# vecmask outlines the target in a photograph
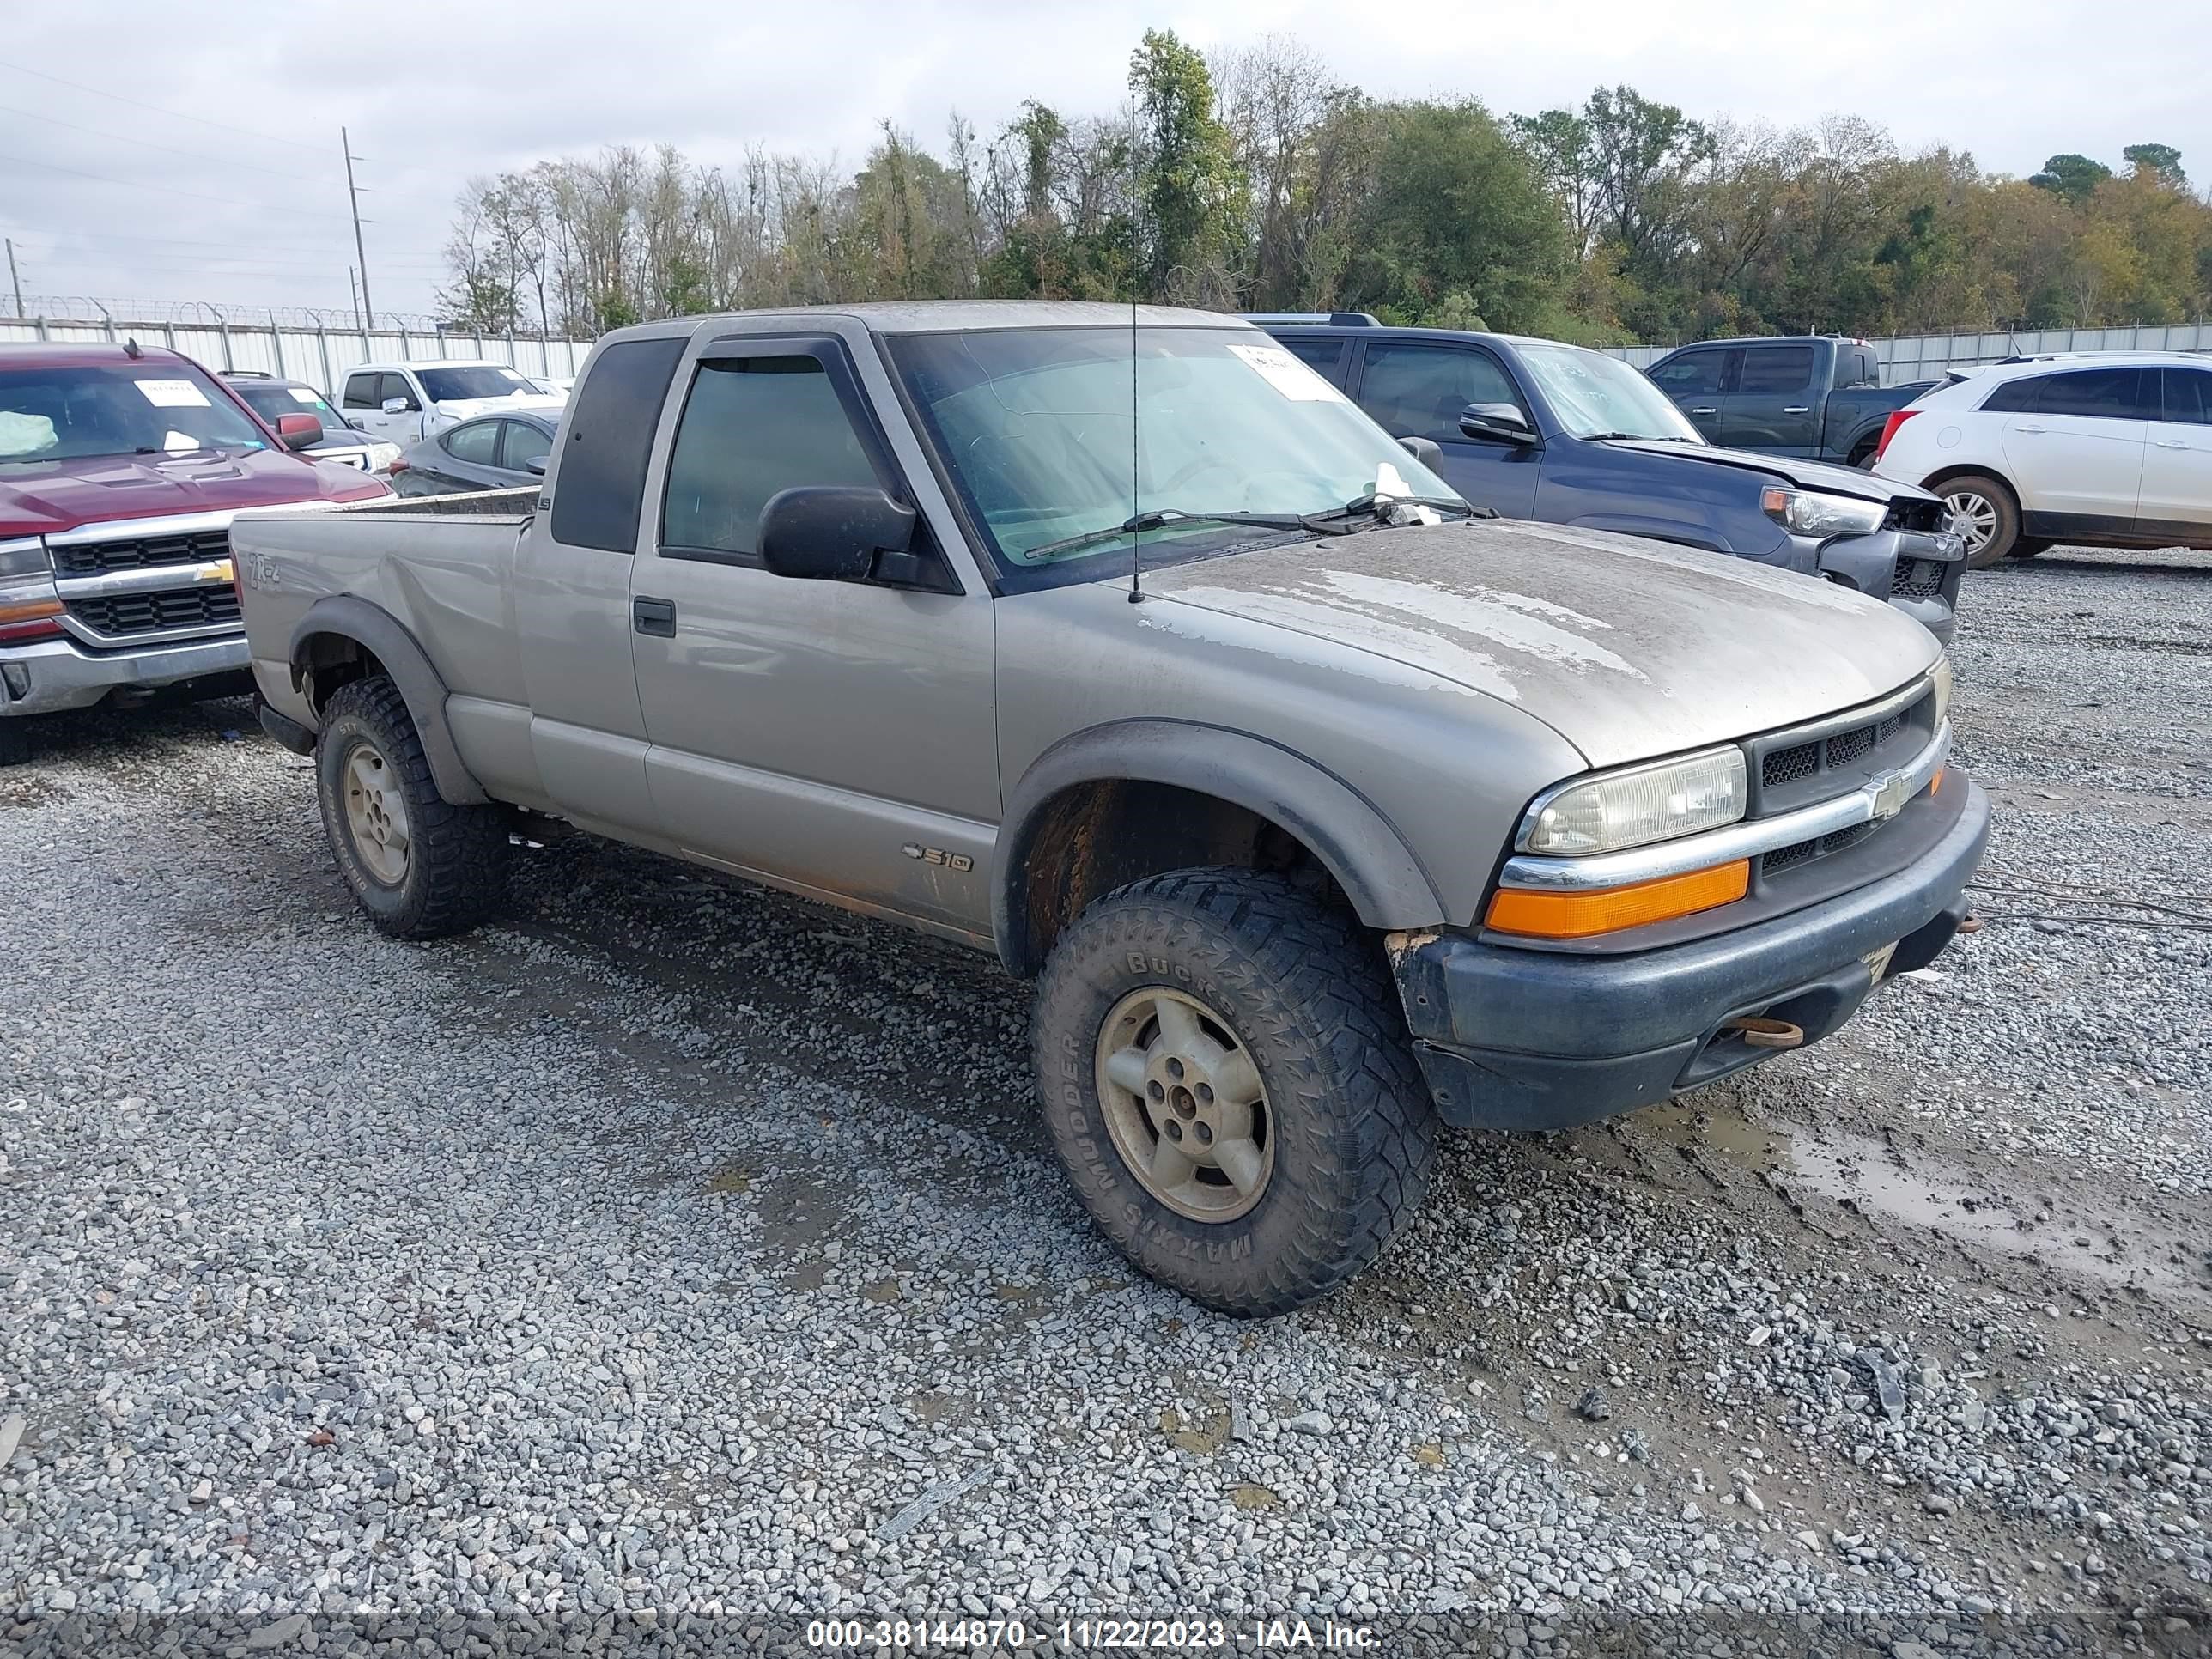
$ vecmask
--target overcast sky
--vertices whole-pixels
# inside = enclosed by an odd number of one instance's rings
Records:
[[[1206,49],[1287,33],[1323,52],[1338,78],[1382,96],[1474,95],[1500,112],[1577,103],[1595,84],[1625,81],[1692,114],[1791,124],[1842,111],[1881,121],[1907,149],[1942,142],[1971,151],[1985,168],[2026,174],[2054,151],[2078,150],[2117,165],[2124,143],[2173,143],[2199,182],[2212,179],[2212,110],[2200,74],[2212,53],[2212,6],[2204,0],[2137,0],[2123,9],[2080,0],[1851,0],[1833,6],[1760,0],[1399,0],[1387,6],[1335,0],[533,0],[526,5],[448,0],[224,0],[194,6],[79,0],[14,9],[0,46],[0,230],[15,240],[24,294],[349,309],[348,269],[354,262],[338,131],[345,124],[359,155],[371,291],[379,311],[431,312],[454,188],[462,179],[612,143],[672,142],[697,161],[731,162],[753,143],[860,161],[885,114],[938,149],[951,108],[991,134],[1030,96],[1073,112],[1105,112],[1122,96],[1129,52],[1146,27],[1166,26]]]

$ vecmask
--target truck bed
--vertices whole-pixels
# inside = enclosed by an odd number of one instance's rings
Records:
[[[239,515],[230,533],[249,647],[264,691],[277,711],[300,721],[312,717],[303,696],[289,691],[294,634],[313,605],[325,599],[356,595],[386,611],[420,639],[439,640],[439,666],[452,693],[520,704],[526,702],[509,582],[520,537],[537,508],[536,488],[427,497],[391,497],[330,509],[269,509]]]

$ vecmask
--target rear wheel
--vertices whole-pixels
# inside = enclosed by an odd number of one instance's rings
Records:
[[[504,896],[508,843],[506,814],[497,807],[453,805],[439,794],[405,701],[390,678],[378,675],[343,686],[325,706],[317,754],[318,791],[328,841],[347,883],[377,929],[392,937],[423,940],[465,931],[485,919]]]
[[[1937,487],[1957,528],[1966,538],[1968,567],[1976,570],[1990,568],[2006,557],[2018,542],[2020,527],[2018,504],[2009,489],[1998,481],[1979,475],[1961,475]]]
[[[1144,1273],[1225,1314],[1281,1314],[1328,1294],[1367,1266],[1424,1194],[1434,1155],[1436,1121],[1379,949],[1352,919],[1322,906],[1279,878],[1236,869],[1197,869],[1141,880],[1097,900],[1057,941],[1039,989],[1032,1033],[1045,1117],[1061,1160],[1095,1224]]]

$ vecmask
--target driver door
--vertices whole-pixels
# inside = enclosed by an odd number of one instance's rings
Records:
[[[756,534],[762,507],[779,490],[799,485],[878,485],[904,502],[916,501],[868,407],[844,342],[819,333],[714,339],[680,373],[690,380],[680,415],[647,490],[661,501],[657,538],[641,550],[632,578],[633,660],[647,737],[647,780],[663,830],[684,851],[755,878],[872,913],[895,914],[977,940],[989,937],[989,855],[1000,807],[995,740],[992,598],[963,584],[921,522],[916,545],[936,579],[929,588],[779,577],[761,562]]]

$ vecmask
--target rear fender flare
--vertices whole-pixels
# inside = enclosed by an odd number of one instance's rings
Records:
[[[1025,882],[1032,848],[1048,803],[1072,787],[1091,782],[1145,782],[1179,787],[1228,801],[1273,823],[1303,843],[1342,889],[1366,927],[1385,931],[1440,927],[1447,921],[1443,899],[1419,859],[1380,810],[1346,781],[1312,762],[1267,740],[1233,730],[1164,719],[1123,720],[1077,732],[1053,745],[1034,761],[1010,794],[994,858],[994,933],[1002,961],[1017,975],[1036,971],[1036,947],[1029,934]]]
[[[307,673],[311,644],[318,637],[332,636],[350,641],[372,653],[399,690],[416,728],[440,794],[453,805],[485,805],[490,799],[462,760],[446,718],[447,688],[422,647],[404,624],[374,603],[353,595],[337,595],[315,601],[295,627],[289,642],[289,659],[296,682]]]

